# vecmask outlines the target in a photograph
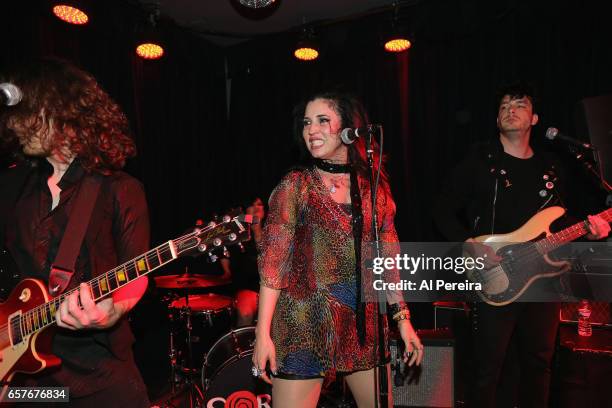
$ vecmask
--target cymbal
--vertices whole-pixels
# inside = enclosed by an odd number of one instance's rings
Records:
[[[214,275],[202,275],[183,274],[179,275],[170,275],[155,277],[153,277],[158,288],[179,289],[202,288],[208,287],[225,285],[231,283],[231,280]]]

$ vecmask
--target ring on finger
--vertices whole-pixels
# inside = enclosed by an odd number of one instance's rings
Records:
[[[252,366],[251,371],[252,376],[255,377],[261,377],[263,374],[263,370],[261,370],[257,367],[256,366]]]

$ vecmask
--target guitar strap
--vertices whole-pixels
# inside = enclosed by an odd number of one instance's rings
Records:
[[[51,267],[48,286],[50,294],[55,297],[64,291],[68,286],[73,276],[77,257],[79,253],[86,231],[91,219],[92,212],[97,200],[101,184],[100,176],[93,174],[89,176],[86,175],[79,188],[74,206],[71,212],[69,220],[61,241],[57,255]]]
[[[499,188],[507,187],[511,185],[510,175],[502,168],[501,157],[503,153],[503,147],[500,141],[496,140],[494,141],[489,141],[484,145],[481,153],[487,165],[488,172],[494,181],[494,193],[491,205],[492,210],[491,219],[491,234],[494,234],[496,204]],[[558,175],[554,163],[549,154],[543,152],[538,154],[541,158],[542,170],[542,188],[540,191],[540,197],[542,197],[542,204],[539,210],[547,206],[553,205],[557,203],[566,208],[562,195],[558,186]]]

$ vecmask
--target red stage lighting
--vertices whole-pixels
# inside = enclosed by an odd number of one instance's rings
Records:
[[[82,25],[86,24],[89,20],[88,15],[82,10],[76,7],[70,5],[64,4],[60,4],[53,6],[52,10],[55,16],[64,21],[68,23],[78,25]]]
[[[136,47],[136,51],[137,55],[144,59],[152,60],[161,58],[164,54],[164,50],[162,46],[154,43],[142,43]]]
[[[408,39],[401,37],[394,37],[387,40],[384,45],[385,50],[389,52],[396,52],[396,53],[405,51],[411,47],[411,43]]]

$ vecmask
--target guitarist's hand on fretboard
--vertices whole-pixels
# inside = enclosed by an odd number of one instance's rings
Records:
[[[112,297],[102,300],[97,303],[93,301],[89,284],[81,283],[79,289],[70,294],[61,304],[56,314],[56,319],[58,326],[72,330],[89,329],[103,329],[113,326],[123,314],[121,308],[116,305]]]
[[[611,229],[609,223],[604,220],[601,216],[597,215],[589,215],[587,224],[590,232],[586,237],[590,240],[599,240],[604,238],[608,236]]]
[[[468,238],[464,244],[464,251],[471,255],[472,258],[484,258],[483,264],[484,262],[485,269],[489,269],[499,264],[502,259],[501,257],[497,255],[493,248],[483,244],[476,241],[472,238]]]

